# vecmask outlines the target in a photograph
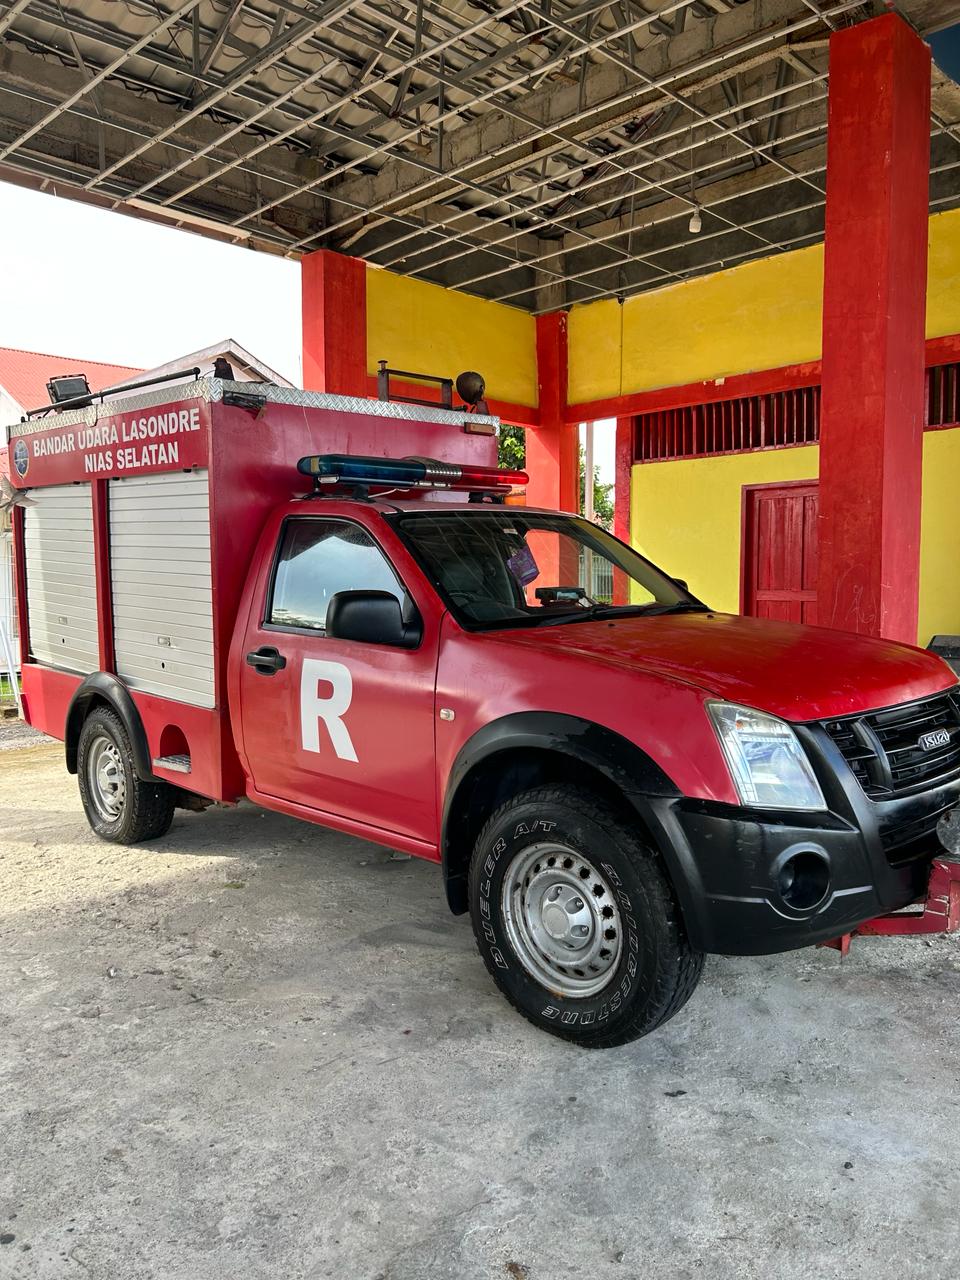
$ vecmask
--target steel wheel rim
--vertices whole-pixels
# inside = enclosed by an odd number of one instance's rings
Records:
[[[91,743],[87,754],[86,775],[88,791],[99,816],[109,822],[117,820],[122,814],[126,792],[126,787],[122,756],[116,743],[105,735],[98,735]]]
[[[527,973],[549,990],[567,998],[583,998],[595,995],[610,983],[616,971],[622,951],[623,928],[616,897],[606,877],[585,857],[565,845],[545,842],[526,848],[512,860],[504,877],[501,902],[506,931],[514,951]]]

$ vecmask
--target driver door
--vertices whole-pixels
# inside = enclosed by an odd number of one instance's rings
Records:
[[[412,603],[405,586],[384,551],[365,528],[351,520],[311,515],[286,518],[280,528],[272,566],[250,615],[243,644],[240,695],[245,754],[257,793],[435,844],[436,836],[434,705],[439,630],[425,619],[423,639],[416,650],[329,637],[324,626],[328,604],[337,591],[364,588],[391,592],[409,608]]]

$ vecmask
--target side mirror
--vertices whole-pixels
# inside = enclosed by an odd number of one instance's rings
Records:
[[[678,577],[673,577],[672,580],[676,586],[689,593],[689,586],[687,581]]]
[[[404,648],[417,648],[422,638],[422,623],[415,610],[410,608],[410,617],[405,619],[401,604],[392,593],[376,590],[349,590],[335,593],[327,608],[325,629],[329,637]]]

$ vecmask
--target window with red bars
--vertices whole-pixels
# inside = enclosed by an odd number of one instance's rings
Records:
[[[639,415],[635,419],[635,462],[674,460],[818,443],[820,427],[820,387],[815,385],[747,397],[683,406]],[[926,375],[925,426],[932,428],[960,425],[960,361],[929,367]]]
[[[820,386],[807,386],[758,395],[680,407],[638,415],[635,434],[635,460],[639,462],[669,460],[816,443],[819,438]]]
[[[960,363],[954,362],[928,368],[926,390],[926,425],[930,427],[938,427],[960,425]]]

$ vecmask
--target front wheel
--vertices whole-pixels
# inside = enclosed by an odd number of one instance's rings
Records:
[[[143,781],[136,772],[132,750],[122,722],[112,710],[102,706],[92,711],[83,724],[78,743],[78,780],[81,799],[90,827],[103,839],[122,844],[131,844],[161,836],[170,828],[175,806],[175,789],[165,782]]]
[[[678,1013],[696,987],[703,967],[703,954],[689,947],[675,897],[657,857],[639,835],[593,793],[567,787],[547,787],[522,793],[493,814],[478,838],[471,861],[469,886],[472,921],[481,955],[502,993],[529,1021],[551,1033],[589,1048],[614,1047],[645,1035]]]

